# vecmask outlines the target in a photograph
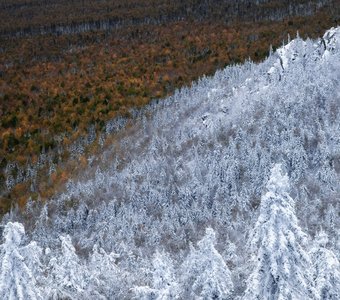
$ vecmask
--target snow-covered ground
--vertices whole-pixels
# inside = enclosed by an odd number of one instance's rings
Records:
[[[133,125],[123,129],[118,140],[97,159],[102,162],[97,170],[84,170],[84,178],[68,183],[66,193],[55,196],[44,208],[31,203],[24,216],[14,212],[3,218],[4,237],[1,253],[0,299],[7,299],[165,299],[306,299],[340,299],[339,261],[340,135],[340,28],[332,28],[318,41],[294,39],[259,64],[248,62],[219,71],[212,78],[202,78],[190,88],[184,88],[168,99],[153,103]]]

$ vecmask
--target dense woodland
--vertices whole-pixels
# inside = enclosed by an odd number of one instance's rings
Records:
[[[226,24],[235,21],[267,21],[281,20],[287,17],[312,15],[321,8],[326,7],[329,12],[331,7],[336,7],[337,0],[319,0],[315,1],[303,0],[284,0],[280,1],[262,0],[255,1],[245,0],[226,0],[222,1],[214,0],[198,0],[182,1],[176,0],[172,1],[164,0],[128,0],[124,1],[90,0],[77,1],[27,0],[6,0],[1,5],[1,15],[0,32],[4,35],[30,35],[76,33],[95,30],[104,30],[131,25],[154,24],[165,24],[169,22],[182,20],[193,21],[221,21]]]
[[[340,26],[329,30],[317,40],[303,39],[298,36],[270,54],[266,60],[258,64],[250,61],[220,70],[210,77],[203,77],[189,87],[182,88],[163,101],[153,101],[142,109],[134,111],[134,122],[128,123],[123,117],[106,123],[105,132],[114,137],[104,146],[101,153],[89,157],[87,166],[78,177],[68,181],[64,191],[56,194],[47,202],[29,200],[24,210],[14,208],[3,217],[1,225],[3,239],[0,248],[0,298],[5,299],[191,299],[226,299],[249,300],[296,299],[331,300],[340,298],[340,202]],[[76,153],[82,148],[79,143],[71,152]],[[53,161],[47,160],[49,167],[53,168]]]
[[[6,212],[13,205],[24,206],[28,199],[46,199],[63,186],[67,179],[75,176],[88,162],[88,158],[103,146],[101,141],[107,122],[121,117],[131,119],[134,115],[130,109],[142,107],[154,99],[170,95],[178,88],[188,85],[201,76],[210,74],[228,65],[242,62],[249,57],[258,62],[268,55],[270,44],[275,49],[289,35],[294,36],[298,30],[303,37],[319,37],[326,29],[338,23],[338,1],[133,1],[29,1],[13,0],[2,2],[0,12],[0,191],[1,212]],[[74,156],[74,148],[82,148]]]

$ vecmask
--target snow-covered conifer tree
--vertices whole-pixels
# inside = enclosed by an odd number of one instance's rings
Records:
[[[81,263],[75,251],[75,249],[72,243],[70,236],[61,236],[61,253],[58,257],[53,256],[49,263],[49,280],[48,291],[49,297],[53,299],[74,298],[81,295],[83,292],[86,282],[85,283],[86,275],[86,269]]]
[[[268,192],[261,198],[260,214],[251,236],[251,248],[253,252],[253,257],[254,267],[248,279],[244,299],[250,300],[255,299],[269,300],[274,299],[282,300],[287,299],[314,299],[318,298],[318,292],[313,288],[312,271],[312,265],[308,254],[303,248],[307,238],[306,234],[300,228],[295,214],[294,201],[288,194],[289,186],[289,179],[287,175],[282,175],[281,164],[276,164],[271,171],[271,177],[267,184]]]
[[[216,238],[214,230],[211,228],[207,228],[206,233],[202,240],[198,242],[198,249],[191,248],[191,251],[183,264],[182,269],[183,278],[182,280],[183,298],[188,299],[229,299],[233,291],[233,285],[230,271],[222,257],[215,248]]]
[[[174,273],[173,264],[171,259],[166,253],[157,251],[154,256],[152,263],[153,268],[152,273],[152,287],[146,286],[142,286],[134,288],[133,291],[137,299],[152,300],[150,299],[165,300],[178,299],[178,286],[175,280]]]
[[[25,246],[21,245],[25,235],[25,231],[23,225],[19,223],[8,222],[5,227],[4,232],[4,242],[0,247],[0,257],[1,259],[0,264],[1,268],[0,279],[0,299],[17,300],[30,300],[43,299],[42,294],[36,280],[35,274],[40,264],[39,260],[41,253],[41,249],[34,241]]]
[[[315,246],[311,249],[310,253],[314,267],[314,279],[316,288],[318,291],[322,300],[340,299],[340,265],[338,260],[334,253],[330,250],[326,248],[328,241],[328,236],[324,231],[320,231],[315,240]]]
[[[92,295],[96,298],[106,297],[110,299],[113,298],[118,298],[122,299],[124,297],[120,293],[121,289],[126,293],[126,284],[124,287],[125,274],[120,272],[115,262],[119,256],[114,253],[107,253],[104,249],[100,248],[96,245],[94,245],[92,254],[89,260],[88,267],[90,271],[88,280],[89,282],[85,294]]]
[[[329,234],[329,243],[339,258],[340,252],[340,233],[338,229],[340,225],[340,221],[337,215],[340,210],[339,202],[334,205],[328,205],[327,210],[325,213],[324,224],[325,228]]]

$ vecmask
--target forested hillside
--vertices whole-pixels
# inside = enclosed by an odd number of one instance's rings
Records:
[[[298,30],[302,38],[315,38],[321,36],[325,30],[339,23],[339,0],[309,1],[216,1],[212,0],[178,1],[111,1],[93,0],[75,1],[7,0],[0,3],[0,214],[4,213],[16,206],[24,208],[28,199],[45,201],[57,192],[63,191],[68,179],[77,177],[89,164],[90,158],[103,151],[105,146],[118,138],[112,134],[128,123],[134,124],[137,111],[155,99],[161,99],[173,94],[177,88],[188,86],[199,77],[212,74],[225,66],[243,62],[249,58],[255,61],[262,61],[269,53],[270,44],[275,51],[289,35],[294,36]]]
[[[134,122],[123,127],[127,120],[123,118],[104,124],[108,135],[117,127],[121,128],[104,148],[102,154],[88,157],[88,165],[77,178],[67,181],[65,191],[56,194],[45,204],[40,201],[30,201],[24,210],[14,209],[2,219],[3,241],[0,254],[0,294],[2,299],[258,299],[338,299],[340,295],[339,243],[340,151],[340,27],[329,30],[318,40],[303,39],[298,36],[270,54],[266,60],[257,64],[248,60],[243,64],[230,66],[179,90],[163,101],[153,101],[136,112]]]

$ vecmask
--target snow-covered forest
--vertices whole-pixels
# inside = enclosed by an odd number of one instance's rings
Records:
[[[67,184],[67,190],[44,205],[39,201],[31,202],[24,213],[14,210],[2,219],[0,299],[340,299],[340,237],[340,28],[332,28],[320,40],[302,40],[298,36],[281,47],[260,64],[248,62],[242,65],[231,66],[178,91],[170,98],[152,103],[136,117],[135,124],[123,127],[113,145],[107,145],[101,157],[91,158],[100,162],[85,170],[82,177]],[[107,133],[111,131],[116,122],[107,124]]]

